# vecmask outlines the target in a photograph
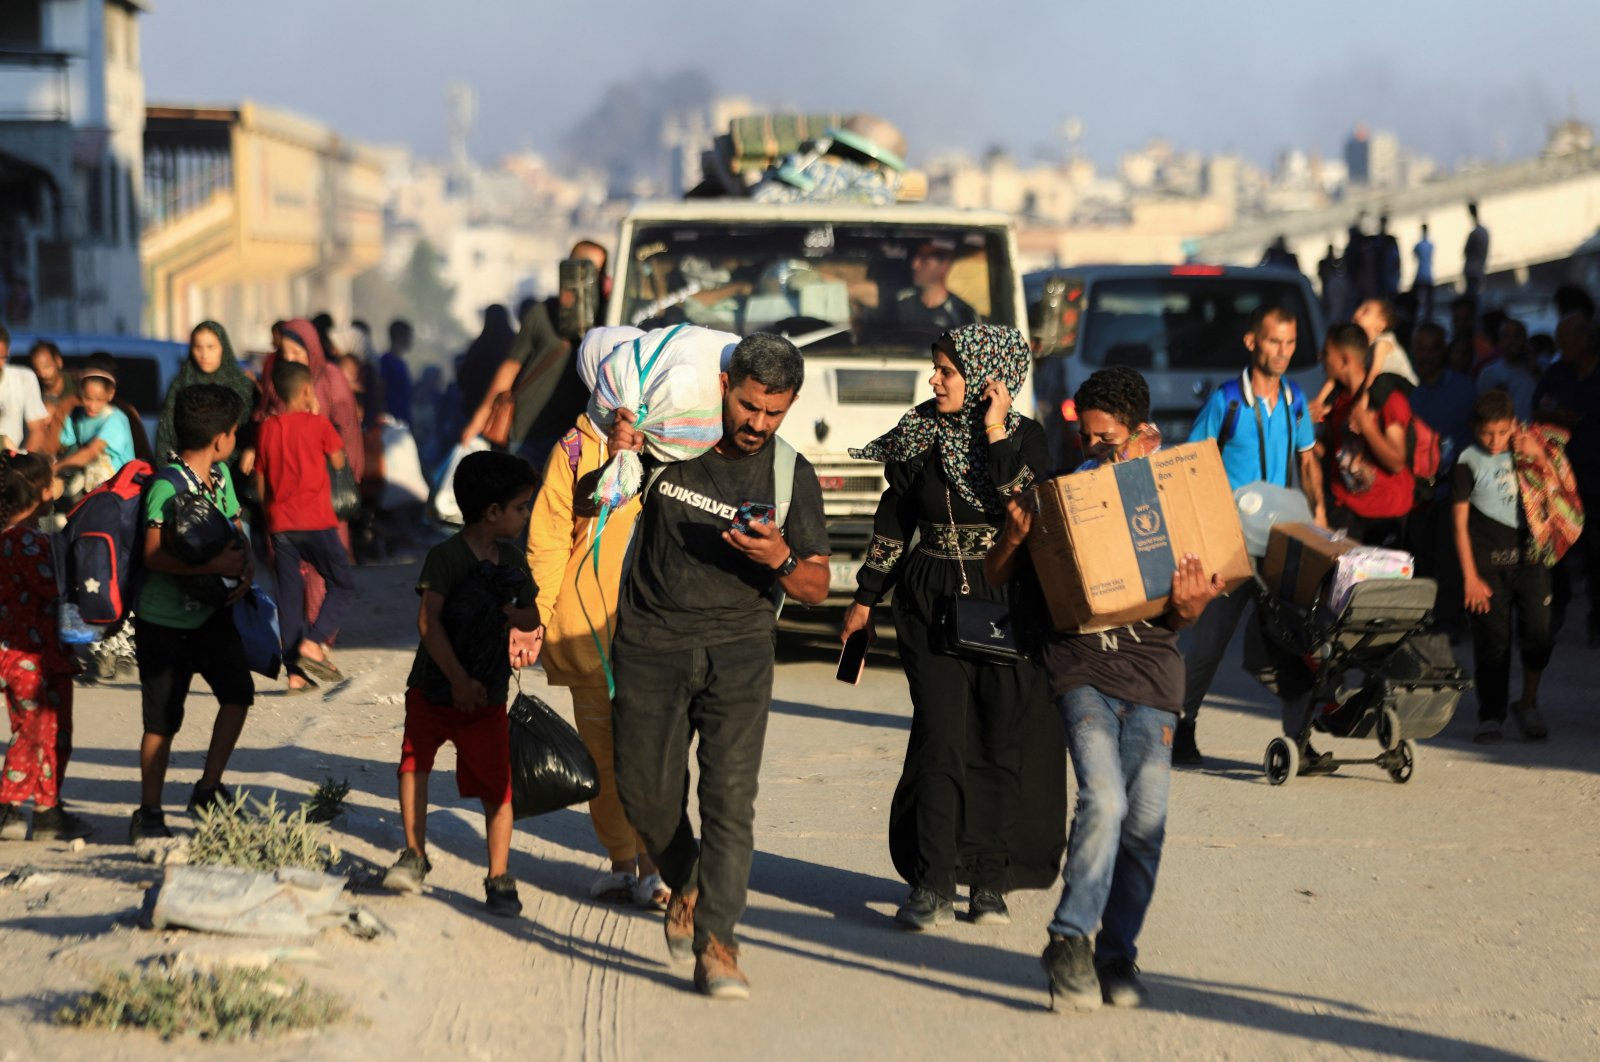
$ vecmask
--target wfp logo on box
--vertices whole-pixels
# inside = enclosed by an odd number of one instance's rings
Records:
[[[1164,532],[1164,523],[1160,509],[1157,505],[1142,504],[1134,507],[1129,514],[1129,526],[1136,552],[1143,553],[1168,547],[1167,537]]]

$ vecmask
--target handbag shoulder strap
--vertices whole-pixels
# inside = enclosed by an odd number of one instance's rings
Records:
[[[964,559],[960,549],[960,545],[953,514],[953,503],[950,489],[947,482],[945,489],[947,508],[947,514],[957,561],[961,576],[960,595],[965,596],[970,595],[971,590]]]

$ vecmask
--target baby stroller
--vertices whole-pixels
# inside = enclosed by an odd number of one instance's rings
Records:
[[[1291,736],[1274,738],[1264,756],[1264,771],[1271,785],[1281,785],[1298,776],[1313,730],[1335,737],[1359,739],[1374,736],[1382,750],[1374,757],[1351,759],[1319,758],[1319,767],[1365,763],[1385,769],[1397,784],[1409,781],[1416,766],[1416,741],[1436,736],[1450,721],[1462,694],[1473,685],[1456,665],[1447,636],[1427,632],[1438,587],[1429,579],[1377,580],[1356,584],[1343,610],[1334,615],[1323,605],[1303,609],[1280,599],[1257,578],[1256,587],[1260,630],[1255,662],[1245,665],[1269,688],[1287,701],[1298,698],[1306,706],[1303,720]],[[1346,678],[1359,672],[1359,685],[1346,686]]]

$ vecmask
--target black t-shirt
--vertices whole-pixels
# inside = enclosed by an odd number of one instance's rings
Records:
[[[1178,645],[1178,634],[1162,620],[1137,623],[1094,634],[1050,633],[1045,640],[1044,657],[1053,696],[1057,697],[1079,686],[1090,686],[1106,696],[1181,714],[1185,690],[1185,671]]]
[[[953,293],[948,293],[943,301],[931,308],[923,302],[921,289],[913,287],[900,291],[888,311],[887,320],[896,325],[920,328],[939,333],[961,326],[977,323],[978,316],[972,307]]]
[[[754,456],[729,458],[713,449],[697,459],[665,465],[648,488],[639,520],[633,565],[620,602],[617,641],[650,651],[670,651],[732,642],[774,633],[776,615],[770,596],[777,579],[776,573],[749,560],[721,538],[744,501],[775,504],[773,443]],[[810,462],[797,454],[791,502],[784,529],[785,538],[798,559],[830,554],[820,486]]]

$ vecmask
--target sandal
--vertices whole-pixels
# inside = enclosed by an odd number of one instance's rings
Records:
[[[633,896],[638,882],[634,874],[620,871],[612,871],[601,875],[590,885],[589,894],[591,899],[607,902],[619,903],[626,902]]]
[[[672,893],[659,874],[650,874],[639,880],[632,889],[632,898],[635,905],[642,908],[665,911],[670,901]]]
[[[332,684],[338,683],[344,680],[345,676],[327,657],[320,660],[307,656],[302,653],[296,661],[298,667],[310,677]]]

